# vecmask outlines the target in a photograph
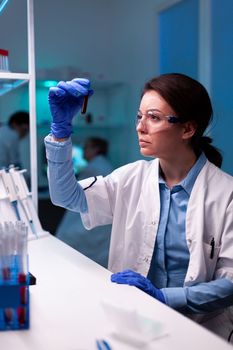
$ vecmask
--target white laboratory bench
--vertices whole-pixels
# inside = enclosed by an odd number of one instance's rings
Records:
[[[112,350],[131,350],[137,348],[128,343],[123,342],[111,335],[111,325],[101,304],[103,300],[121,305],[126,303],[131,307],[136,309],[139,313],[148,318],[161,321],[165,326],[167,335],[160,337],[141,349],[151,349],[194,350],[198,349],[225,350],[231,350],[232,346],[175,311],[152,298],[134,287],[123,285],[118,285],[110,281],[110,272],[87,258],[51,235],[29,242],[29,260],[30,272],[37,278],[37,284],[30,287],[30,330],[0,332],[0,350],[54,350],[96,350],[95,339],[105,339],[109,341]]]

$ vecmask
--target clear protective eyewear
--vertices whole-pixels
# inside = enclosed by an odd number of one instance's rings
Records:
[[[137,128],[139,124],[140,123],[142,122],[153,127],[154,126],[159,126],[160,122],[164,120],[168,121],[169,123],[173,124],[177,123],[181,121],[181,119],[177,117],[172,115],[164,116],[160,115],[157,111],[153,110],[149,110],[144,114],[142,114],[139,110],[138,112],[135,119],[135,124]],[[145,120],[143,122],[143,116],[145,116]]]

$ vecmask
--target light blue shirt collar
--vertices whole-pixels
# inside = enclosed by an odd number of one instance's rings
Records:
[[[173,190],[176,191],[177,189],[182,187],[189,195],[190,196],[193,186],[198,175],[201,170],[205,164],[207,160],[207,159],[204,153],[201,153],[201,154],[197,160],[184,179],[179,183],[173,187]],[[160,175],[159,180],[159,184],[166,184],[163,178]]]

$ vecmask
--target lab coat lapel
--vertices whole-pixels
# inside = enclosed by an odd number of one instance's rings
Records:
[[[151,166],[148,168],[147,173],[143,182],[142,191],[139,205],[145,214],[145,221],[144,232],[142,232],[143,237],[140,252],[138,259],[138,271],[145,276],[147,275],[149,270],[153,253],[157,231],[159,222],[160,208],[159,188],[158,179],[158,173],[159,163],[158,159],[151,162]]]

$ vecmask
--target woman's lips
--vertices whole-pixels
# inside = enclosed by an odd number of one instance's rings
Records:
[[[149,143],[150,145],[150,143],[144,140],[140,139],[139,141],[139,145],[142,147],[144,147],[148,145]]]

